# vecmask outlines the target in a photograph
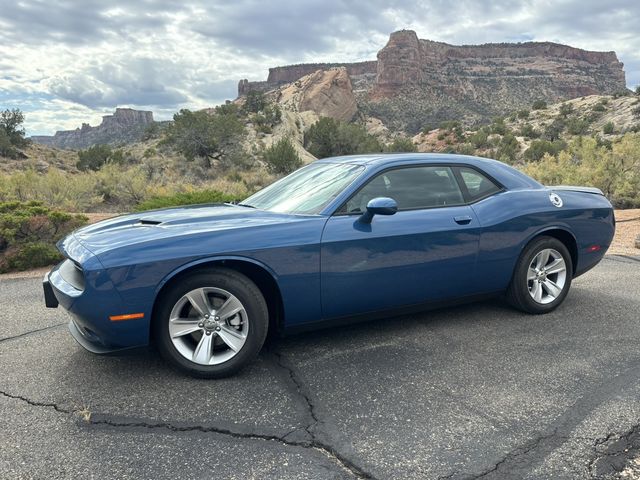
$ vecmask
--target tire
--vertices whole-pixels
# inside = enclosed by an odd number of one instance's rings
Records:
[[[153,319],[153,333],[157,347],[163,357],[176,368],[192,376],[202,378],[220,378],[233,375],[255,359],[266,338],[269,322],[267,305],[259,288],[246,276],[229,269],[217,268],[197,271],[175,282],[163,292]]]
[[[547,236],[541,236],[533,240],[526,246],[519,259],[507,292],[507,299],[511,305],[522,311],[533,314],[542,314],[550,312],[559,306],[567,296],[571,285],[573,269],[572,258],[566,246],[556,238]],[[547,259],[545,264],[545,254]]]

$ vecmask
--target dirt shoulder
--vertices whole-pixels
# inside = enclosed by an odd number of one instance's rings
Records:
[[[616,220],[616,233],[608,254],[629,255],[636,256],[640,255],[640,249],[634,247],[635,240],[640,234],[640,209],[630,209],[626,210],[616,210],[615,214]]]

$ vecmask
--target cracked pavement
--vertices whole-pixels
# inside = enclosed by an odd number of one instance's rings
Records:
[[[153,350],[119,357],[98,357],[83,351],[67,333],[65,311],[44,309],[39,279],[0,279],[0,451],[0,478],[318,478],[489,479],[512,478],[615,478],[640,452],[640,263],[637,259],[609,256],[596,269],[576,279],[564,306],[546,316],[527,316],[494,301],[324,330],[270,341],[255,364],[236,377],[216,381],[194,380],[169,369]]]

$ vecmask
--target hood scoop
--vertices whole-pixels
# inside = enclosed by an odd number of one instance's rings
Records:
[[[161,224],[162,222],[158,220],[146,219],[142,218],[133,226],[153,226]]]

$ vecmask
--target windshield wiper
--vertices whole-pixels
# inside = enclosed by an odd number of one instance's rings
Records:
[[[249,204],[237,203],[236,205],[244,207],[253,208],[253,209],[258,208],[254,206]]]

